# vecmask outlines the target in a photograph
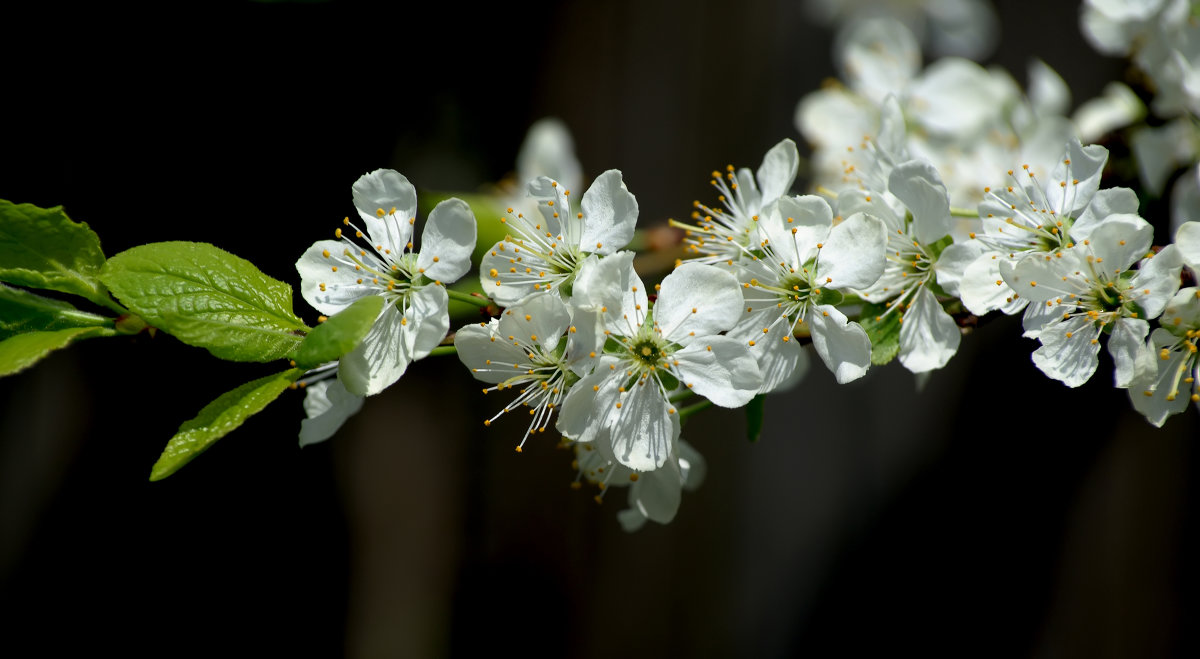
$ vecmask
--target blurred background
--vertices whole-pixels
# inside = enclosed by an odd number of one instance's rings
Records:
[[[481,424],[499,408],[452,356],[419,362],[325,444],[297,449],[302,395],[290,392],[166,482],[147,483],[150,467],[177,426],[214,397],[277,366],[224,363],[161,334],[83,342],[0,384],[0,644],[48,655],[109,647],[126,656],[244,652],[331,657],[456,657],[509,651],[531,656],[851,656],[901,648],[962,656],[1105,657],[1199,656],[1200,461],[1194,410],[1155,430],[1109,385],[1107,353],[1093,382],[1073,391],[1040,375],[1015,319],[1000,318],[965,336],[960,353],[921,390],[897,363],[842,388],[818,365],[794,391],[768,397],[762,441],[746,442],[741,411],[707,410],[684,427],[684,436],[708,459],[708,480],[685,498],[675,523],[625,534],[614,517],[626,502],[618,489],[598,507],[590,491],[572,492],[571,456],[546,435],[515,454],[524,420]],[[689,214],[693,198],[712,202],[707,173],[728,163],[756,167],[765,151],[785,136],[801,142],[791,121],[797,100],[836,73],[829,57],[833,37],[795,2],[617,2],[516,2],[470,10],[456,4],[242,3],[187,14],[63,15],[4,20],[15,35],[1,43],[0,198],[64,208],[97,231],[109,256],[140,243],[167,240],[211,241],[295,285],[294,260],[351,212],[350,186],[363,172],[389,166],[406,174],[420,191],[481,191],[510,175],[525,130],[541,116],[558,116],[571,128],[587,178],[616,167],[639,202],[644,228]],[[998,2],[1000,46],[984,62],[1006,67],[1023,84],[1029,59],[1038,55],[1063,75],[1079,102],[1127,73],[1124,62],[1096,55],[1081,38],[1073,4]],[[296,294],[296,311],[311,324],[317,315]]]

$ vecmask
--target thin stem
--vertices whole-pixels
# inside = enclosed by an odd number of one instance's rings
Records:
[[[953,217],[978,218],[979,214],[977,210],[962,208],[950,207],[950,215]]]
[[[669,402],[674,403],[684,400],[694,395],[694,392],[690,390],[684,390],[684,391],[677,393],[673,395],[668,398]]]
[[[449,298],[455,300],[475,305],[481,308],[486,308],[492,303],[489,299],[478,294],[461,292],[450,289],[446,289]]]
[[[708,400],[705,400],[679,410],[678,411],[681,423],[685,421],[689,416],[707,408],[713,406],[712,402]]]
[[[445,355],[449,355],[458,354],[455,345],[447,345],[445,346],[439,346],[433,349],[429,354],[430,357]]]

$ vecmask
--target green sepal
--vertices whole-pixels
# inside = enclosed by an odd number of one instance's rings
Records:
[[[30,204],[17,204],[0,199],[0,280],[18,285],[79,295],[97,304],[111,308],[115,306],[99,278],[105,261],[98,236],[86,224],[72,221],[59,206],[46,209]]]
[[[111,326],[112,319],[79,310],[67,302],[44,297],[25,290],[0,284],[0,341],[20,333],[36,331],[51,331],[76,327]]]
[[[844,304],[844,295],[839,291],[831,289],[821,289],[821,293],[813,298],[813,303],[817,305],[824,305],[839,306]]]
[[[292,290],[289,285],[267,276],[251,263],[209,244],[186,242],[162,242],[135,247],[109,259],[101,278],[119,300],[150,324],[175,336],[182,342],[207,349],[219,358],[235,361],[269,361],[285,357],[296,349],[308,329],[292,310]]]
[[[761,435],[764,423],[765,401],[765,394],[758,394],[752,398],[745,408],[747,435],[748,440],[753,443],[758,441]]]
[[[936,261],[944,250],[953,243],[953,239],[949,234],[930,244],[924,246],[929,257],[930,261]]]
[[[367,334],[383,308],[384,300],[383,296],[371,295],[360,299],[316,327],[308,334],[292,356],[298,367],[307,369],[339,359],[358,345]]]
[[[211,446],[215,442],[237,428],[249,417],[261,411],[303,374],[302,368],[289,370],[254,380],[222,395],[202,409],[195,418],[183,423],[169,442],[152,468],[150,480],[157,481],[168,477]]]
[[[901,325],[899,312],[886,313],[889,307],[879,304],[865,304],[858,322],[865,329],[872,346],[871,362],[875,365],[883,365],[889,363],[898,355],[900,347],[900,331]]]
[[[21,333],[0,341],[0,377],[14,374],[31,366],[53,351],[65,347],[77,339],[99,336],[112,336],[117,334],[114,330],[103,327],[71,327],[52,331],[38,331]]]

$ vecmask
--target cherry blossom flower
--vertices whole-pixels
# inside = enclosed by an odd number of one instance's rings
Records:
[[[301,295],[322,314],[333,315],[366,295],[384,296],[385,306],[361,344],[341,359],[338,378],[351,394],[375,395],[399,379],[413,360],[424,358],[442,339],[449,329],[448,298],[444,285],[460,278],[470,269],[476,234],[475,218],[466,202],[452,198],[439,203],[429,215],[422,233],[420,251],[415,250],[412,238],[417,206],[415,189],[405,177],[394,170],[382,169],[364,175],[353,185],[353,201],[365,230],[346,218],[335,234],[338,240],[319,240],[303,254],[296,265],[301,278]]]

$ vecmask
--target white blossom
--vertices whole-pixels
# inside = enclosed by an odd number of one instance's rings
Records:
[[[685,229],[685,241],[688,253],[697,256],[697,262],[712,263],[738,260],[746,248],[752,244],[755,223],[765,207],[788,193],[797,175],[799,158],[795,143],[788,138],[769,149],[756,173],[752,174],[748,168],[735,169],[732,165],[727,165],[726,172],[712,171],[710,184],[716,189],[721,207],[712,208],[698,201],[694,202],[693,224],[674,222],[675,226]]]
[[[517,449],[521,450],[527,438],[548,428],[554,411],[560,406],[571,386],[594,365],[599,344],[595,318],[582,319],[578,326],[573,324],[570,310],[557,294],[543,293],[531,296],[504,311],[498,319],[466,326],[455,333],[455,346],[459,357],[477,379],[491,384],[484,392],[515,390],[517,397],[484,424],[489,426],[497,417],[522,407],[529,408],[530,424]]]
[[[404,176],[393,170],[381,169],[362,176],[353,186],[353,201],[365,230],[346,218],[335,234],[338,239],[318,241],[302,255],[296,266],[301,278],[301,295],[322,314],[333,315],[364,296],[379,295],[386,299],[382,311],[361,344],[341,359],[338,377],[350,393],[366,396],[378,393],[401,377],[411,361],[425,357],[442,339],[449,329],[448,296],[443,285],[457,280],[470,269],[476,234],[475,218],[466,203],[455,198],[441,202],[431,212],[422,233],[420,251],[415,251],[412,238],[417,206],[415,189]]]
[[[484,291],[502,306],[509,306],[534,293],[548,291],[572,281],[580,265],[589,254],[610,255],[625,247],[633,236],[638,214],[637,199],[627,190],[619,170],[608,170],[595,179],[584,195],[578,208],[573,210],[569,201],[571,191],[548,177],[536,178],[528,184],[528,195],[537,202],[538,217],[510,207],[502,221],[512,232],[485,254],[480,265],[480,281]]]
[[[1153,358],[1146,346],[1150,320],[1159,316],[1180,285],[1181,256],[1179,250],[1170,245],[1155,256],[1149,253],[1154,229],[1137,215],[1115,214],[1096,227],[1087,238],[1068,248],[1030,256],[1000,270],[1006,284],[1047,311],[1042,315],[1026,318],[1026,329],[1043,344],[1033,354],[1034,363],[1048,376],[1075,388],[1091,378],[1097,367],[1100,335],[1109,332],[1108,349],[1115,363],[1114,385],[1124,389],[1153,369]],[[1143,258],[1136,272],[1129,268]]]
[[[659,469],[667,460],[680,428],[677,411],[671,394],[690,390],[725,408],[745,405],[760,389],[763,377],[744,343],[718,334],[731,329],[740,316],[743,302],[741,289],[733,275],[710,265],[686,262],[666,277],[659,288],[657,301],[651,309],[644,284],[632,268],[632,253],[625,252],[584,263],[574,284],[571,304],[577,309],[599,314],[607,344],[594,371],[577,382],[568,394],[559,416],[558,428],[566,437],[588,443],[609,432],[617,461],[636,471]]]
[[[627,532],[638,531],[648,520],[667,525],[674,519],[680,505],[682,490],[693,491],[703,483],[706,469],[705,461],[698,451],[685,441],[678,439],[672,447],[669,457],[661,468],[648,472],[637,472],[621,464],[613,455],[611,441],[599,441],[575,444],[577,480],[572,486],[579,488],[583,479],[599,487],[600,493],[594,496],[597,502],[602,502],[604,496],[612,487],[628,487],[628,508],[618,513],[618,520]]]
[[[834,226],[830,206],[820,196],[783,197],[770,206],[757,223],[758,239],[752,258],[742,260],[736,270],[744,288],[745,314],[727,336],[747,342],[765,377],[760,393],[773,391],[807,361],[794,336],[797,326],[807,330],[820,357],[841,384],[863,377],[870,365],[871,343],[860,324],[850,321],[835,305],[847,290],[870,287],[883,272],[887,230],[882,220],[859,212]]]

